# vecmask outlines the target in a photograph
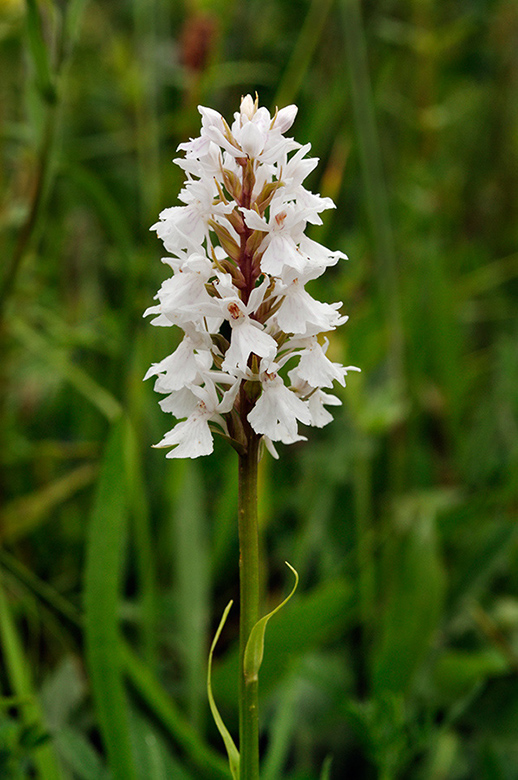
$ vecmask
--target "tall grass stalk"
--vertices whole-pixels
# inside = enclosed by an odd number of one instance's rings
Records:
[[[44,724],[43,714],[40,705],[33,688],[29,663],[24,653],[21,640],[16,627],[4,587],[3,578],[0,577],[0,645],[7,675],[12,689],[12,693],[19,701],[19,709],[21,717],[28,727],[35,727],[42,728]],[[60,780],[59,766],[53,745],[48,744],[40,746],[35,755],[34,760],[39,777],[43,780]]]
[[[391,378],[398,389],[402,389],[404,376],[403,337],[399,284],[397,274],[395,244],[389,209],[389,201],[385,181],[380,144],[376,121],[369,71],[367,49],[359,0],[342,0],[346,51],[351,80],[352,103],[362,164],[366,201],[378,270],[378,279],[386,305],[386,316],[388,324],[389,369]]]

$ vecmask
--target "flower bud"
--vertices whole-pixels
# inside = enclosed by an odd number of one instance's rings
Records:
[[[246,116],[250,121],[256,112],[256,107],[254,102],[250,94],[248,94],[242,98],[240,106],[240,113]]]

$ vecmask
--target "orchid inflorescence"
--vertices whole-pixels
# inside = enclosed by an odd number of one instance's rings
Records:
[[[201,136],[179,145],[186,157],[174,160],[188,176],[179,198],[185,205],[164,209],[154,227],[171,256],[162,259],[174,272],[162,285],[156,296],[159,302],[144,313],[156,315],[151,324],[159,326],[179,326],[184,332],[184,338],[173,353],[151,367],[144,378],[157,375],[155,390],[166,395],[159,405],[180,420],[156,447],[172,447],[167,458],[195,458],[213,452],[213,431],[223,434],[241,453],[246,446],[248,425],[260,437],[275,457],[273,442],[291,443],[306,439],[298,432],[298,423],[321,427],[333,419],[326,406],[340,405],[341,401],[321,388],[332,388],[334,379],[344,386],[347,370],[360,370],[333,362],[326,356],[328,341],[319,342],[318,335],[333,330],[348,319],[339,313],[340,303],[324,303],[314,299],[303,287],[346,255],[328,249],[304,235],[307,224],[323,224],[319,213],[335,206],[330,198],[311,193],[301,185],[319,160],[305,157],[311,144],[302,145],[284,135],[295,119],[298,107],[291,105],[276,111],[274,116],[249,95],[243,98],[231,128],[217,111],[201,106],[202,125]]]

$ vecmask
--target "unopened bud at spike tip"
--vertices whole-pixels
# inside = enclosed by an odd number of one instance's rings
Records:
[[[240,111],[242,115],[244,114],[251,121],[256,111],[256,107],[254,101],[250,94],[245,95],[247,96],[242,97],[240,107]]]

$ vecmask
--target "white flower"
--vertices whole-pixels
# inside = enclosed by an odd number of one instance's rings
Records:
[[[173,414],[176,418],[181,419],[187,417],[193,413],[199,403],[198,397],[192,392],[192,385],[183,387],[177,391],[172,392],[165,398],[158,402],[162,411]]]
[[[199,177],[200,171],[202,165],[204,173],[213,177],[217,177],[220,173],[222,165],[222,155],[219,146],[206,137],[198,137],[178,146],[178,151],[185,151],[185,158],[174,158],[173,162],[189,174],[192,180],[193,176]]]
[[[208,258],[199,254],[192,254],[175,275],[164,281],[156,297],[160,300],[160,304],[146,310],[144,317],[149,313],[159,313],[163,315],[174,324],[182,325],[184,321],[190,322],[194,312],[203,310],[203,304],[210,304],[211,300],[206,290],[206,284],[208,280],[215,272]]]
[[[298,110],[297,105],[292,104],[278,111],[273,123],[273,128],[283,135],[292,125],[296,117]]]
[[[221,414],[229,411],[232,407],[239,385],[236,381],[219,402],[214,383],[208,377],[204,387],[193,386],[169,397],[160,403],[164,411],[172,411],[176,416],[188,413],[187,419],[177,424],[172,430],[165,434],[164,438],[154,447],[158,448],[176,447],[165,456],[169,458],[193,458],[209,454],[213,451],[213,438],[208,422],[216,422],[226,433],[227,429],[225,421]],[[190,392],[190,397],[186,394]]]
[[[250,94],[248,94],[242,98],[240,106],[240,113],[246,116],[250,120],[251,120],[257,108]]]
[[[291,284],[283,285],[281,281],[276,286],[276,292],[282,295],[284,299],[276,315],[276,319],[279,326],[284,332],[309,336],[322,332],[328,332],[345,323],[348,318],[339,314],[340,303],[327,304],[316,300],[307,292],[299,278],[295,278]]]
[[[295,106],[289,106],[279,112],[273,122],[266,107],[256,108],[250,95],[242,99],[240,112],[235,114],[235,119],[230,130],[218,112],[203,107],[199,107],[202,118],[202,135],[214,142],[234,158],[250,157],[262,162],[270,162],[276,159],[283,149],[292,150],[300,145],[283,137],[283,133],[290,127],[294,120],[297,110]]]
[[[311,417],[311,425],[317,427],[321,428],[333,420],[332,415],[325,409],[325,405],[340,406],[342,403],[340,399],[333,395],[324,392],[320,390],[316,390],[308,399],[308,406]]]
[[[217,189],[212,185],[207,187],[208,181],[189,181],[178,197],[187,205],[167,208],[160,213],[160,221],[154,224],[150,229],[156,229],[158,237],[162,239],[167,250],[173,253],[177,248],[197,251],[207,235],[207,225],[208,219],[216,215],[223,215],[231,212],[235,205],[234,203],[214,205],[214,199],[217,194]]]
[[[176,447],[167,453],[166,458],[193,458],[210,454],[213,450],[213,438],[208,424],[210,415],[201,401],[187,419],[177,424],[172,430],[167,433],[159,444],[153,446],[157,448]]]
[[[247,366],[248,358],[252,353],[261,357],[273,360],[277,350],[277,345],[274,339],[264,331],[261,325],[239,310],[237,304],[230,303],[228,308],[231,315],[230,319],[232,330],[231,342],[222,365],[223,371],[232,371],[236,369],[245,373]]]
[[[306,217],[305,212],[300,212],[294,204],[277,202],[271,206],[269,222],[252,209],[242,209],[246,225],[253,230],[257,230],[267,233],[260,247],[260,251],[262,251],[261,268],[264,273],[280,277],[286,265],[302,273],[306,264],[306,257],[298,250],[297,243],[302,238],[306,223]]]
[[[303,351],[298,365],[294,371],[296,375],[313,387],[333,387],[333,381],[337,381],[343,386],[345,386],[345,377],[348,371],[359,371],[359,369],[353,366],[344,367],[340,364],[332,362],[327,358],[326,354],[329,343],[328,339],[324,339],[324,346],[320,345],[315,337],[310,342]]]
[[[159,392],[169,392],[178,390],[185,386],[199,382],[203,376],[212,366],[212,356],[209,350],[197,352],[195,343],[190,337],[186,336],[175,351],[157,364],[153,364],[144,377],[145,380],[154,375],[160,375],[154,388]]]
[[[264,329],[263,325],[249,317],[259,306],[262,302],[268,283],[265,279],[262,284],[254,288],[246,306],[233,291],[226,287],[227,295],[221,299],[221,306],[231,327],[231,341],[221,368],[227,372],[237,370],[246,373],[248,358],[252,353],[262,358],[273,360],[277,351],[277,342]],[[216,285],[218,291],[225,291],[224,284]]]
[[[264,434],[274,441],[281,441],[285,443],[291,443],[305,439],[298,435],[297,420],[307,424],[311,424],[311,416],[308,405],[285,386],[281,377],[277,374],[271,374],[265,373],[262,378],[263,386],[263,392],[252,410],[248,415],[248,420],[256,433]]]
[[[179,326],[185,336],[173,353],[150,367],[145,378],[156,376],[155,391],[165,394],[159,405],[179,420],[157,446],[172,448],[167,457],[196,457],[213,452],[213,431],[222,432],[241,453],[251,428],[276,458],[275,442],[291,443],[305,439],[298,431],[299,423],[321,427],[333,418],[326,407],[341,404],[338,398],[322,391],[337,382],[343,386],[348,370],[359,370],[331,361],[326,354],[328,342],[321,346],[318,337],[348,320],[338,312],[342,304],[317,301],[305,289],[305,285],[346,255],[330,250],[305,235],[307,224],[321,225],[321,212],[335,206],[331,199],[308,191],[302,184],[319,160],[307,157],[310,147],[285,136],[296,116],[297,108],[289,105],[272,115],[249,95],[244,96],[230,126],[216,110],[200,107],[202,124],[200,136],[178,146],[185,156],[174,161],[187,174],[179,205],[163,210],[154,228],[171,256],[162,260],[173,269],[156,294],[157,303],[146,310],[155,326]],[[279,373],[288,362],[291,366],[285,381]]]
[[[342,405],[342,401],[337,397],[310,386],[306,381],[300,378],[297,374],[297,369],[293,369],[289,374],[292,384],[292,389],[296,391],[301,397],[306,398],[311,420],[310,425],[321,428],[333,420],[332,416],[324,406],[338,406]]]
[[[304,275],[305,282],[315,279],[325,272],[326,268],[335,265],[339,259],[347,259],[347,255],[339,251],[332,251],[304,235],[301,240],[299,246],[300,251],[307,257],[308,261],[305,268]]]

